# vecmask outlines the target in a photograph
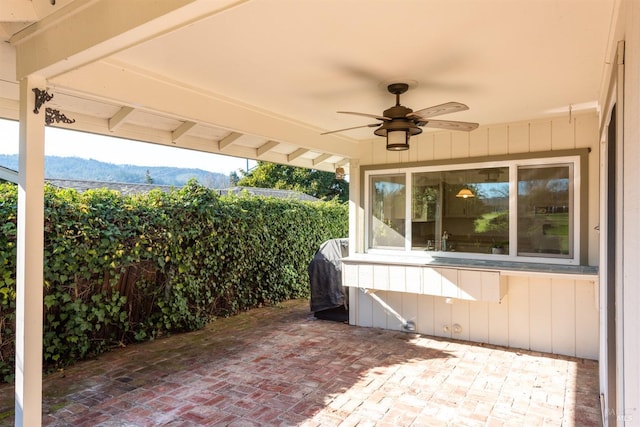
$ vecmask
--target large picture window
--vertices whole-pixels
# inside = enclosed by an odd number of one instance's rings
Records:
[[[544,260],[554,262],[575,262],[577,249],[576,233],[578,218],[573,206],[578,206],[576,198],[580,193],[578,189],[579,155],[565,158],[517,160],[454,166],[437,166],[413,167],[391,173],[386,171],[370,171],[365,174],[368,184],[367,200],[368,206],[368,249],[375,251],[388,249],[443,256],[480,258]]]

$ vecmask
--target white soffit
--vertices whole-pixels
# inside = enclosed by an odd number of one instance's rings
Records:
[[[65,112],[82,118],[75,125],[91,132],[115,123],[121,135],[154,135],[153,142],[170,143],[173,135],[183,147],[199,147],[228,154],[254,157],[258,150],[264,157],[310,163],[324,155],[324,164],[359,155],[358,142],[373,138],[370,127],[321,137],[320,132],[371,123],[377,120],[335,113],[342,110],[379,114],[395,102],[385,83],[404,80],[413,86],[401,97],[402,104],[417,110],[448,101],[464,102],[471,110],[448,115],[442,119],[475,121],[483,125],[531,120],[561,114],[572,105],[596,109],[603,72],[614,0],[513,0],[354,1],[324,2],[288,0],[267,1],[181,0],[162,9],[164,14],[142,10],[137,3],[101,0],[68,0],[53,8],[42,0],[33,3],[38,20],[53,11],[49,18],[12,37],[14,45],[33,43],[34,50],[25,52],[24,69],[41,65],[54,74],[48,76],[56,105]],[[10,111],[17,103],[17,83],[10,77],[15,75],[14,47],[4,44],[0,49],[3,60],[0,83],[0,111]],[[86,13],[88,19],[103,9],[114,13],[80,26],[70,26]],[[140,14],[124,19],[117,14],[131,10]],[[73,52],[75,46],[86,46],[85,51]],[[118,27],[131,25],[120,34]],[[95,49],[87,40],[95,40]]]

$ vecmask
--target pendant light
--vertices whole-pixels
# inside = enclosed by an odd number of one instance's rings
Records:
[[[466,199],[475,197],[474,193],[468,188],[466,187],[461,188],[459,191],[456,195],[457,198],[461,198]]]

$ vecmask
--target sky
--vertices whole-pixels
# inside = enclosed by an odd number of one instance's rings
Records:
[[[165,166],[189,168],[195,168],[227,175],[231,172],[239,169],[247,170],[247,160],[234,157],[201,152],[174,147],[170,147],[75,131],[45,127],[45,156],[76,157],[117,164],[129,164],[141,166]],[[19,122],[0,119],[0,154],[18,154]],[[255,166],[255,161],[249,160],[249,168]]]

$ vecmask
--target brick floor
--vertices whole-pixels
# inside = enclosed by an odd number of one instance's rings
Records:
[[[117,350],[48,376],[44,380],[43,423],[53,426],[341,426],[599,426],[601,418],[598,395],[598,363],[594,361],[440,339],[415,334],[354,327],[342,323],[316,320],[309,314],[307,301],[290,301],[280,306],[254,310],[229,319],[219,319],[200,331],[172,336]],[[0,425],[13,425],[13,388],[0,385]]]

